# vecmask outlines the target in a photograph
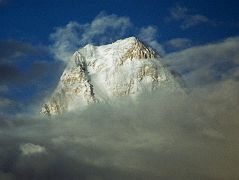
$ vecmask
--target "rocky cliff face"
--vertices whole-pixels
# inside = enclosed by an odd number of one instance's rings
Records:
[[[173,74],[165,67],[163,65],[159,56],[150,48],[146,46],[137,39],[131,36],[130,38],[119,40],[111,44],[100,46],[87,45],[81,49],[75,52],[68,64],[61,77],[58,85],[51,98],[47,103],[43,105],[41,112],[42,114],[51,116],[61,114],[65,112],[77,109],[81,110],[85,108],[88,104],[97,102],[113,100],[121,96],[126,96],[135,97],[144,91],[150,91],[154,89],[161,88],[175,89],[179,87],[179,84]]]

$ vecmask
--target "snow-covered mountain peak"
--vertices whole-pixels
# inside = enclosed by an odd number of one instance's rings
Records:
[[[136,98],[138,94],[142,93],[144,91],[150,91],[159,88],[166,88],[173,89],[179,86],[175,78],[166,67],[164,67],[159,56],[149,47],[145,45],[136,38],[134,37],[130,37],[125,39],[116,41],[115,43],[100,46],[96,46],[89,44],[75,52],[68,64],[61,77],[58,85],[50,100],[44,105],[41,112],[47,115],[54,115],[77,109],[81,110],[87,107],[88,104],[104,101],[113,101],[121,96],[126,96]]]

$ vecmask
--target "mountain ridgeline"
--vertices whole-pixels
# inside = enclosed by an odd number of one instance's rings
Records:
[[[82,110],[90,104],[106,101],[113,101],[123,96],[127,96],[131,98],[137,98],[138,95],[146,91],[150,92],[156,89],[167,88],[170,90],[174,90],[180,88],[178,77],[175,73],[171,72],[167,67],[163,65],[162,60],[158,54],[151,48],[147,46],[134,37],[130,37],[122,40],[119,40],[111,44],[99,46],[87,45],[75,52],[69,61],[67,66],[60,78],[58,85],[50,98],[43,106],[41,110],[41,113],[48,116],[59,115],[74,110]]]

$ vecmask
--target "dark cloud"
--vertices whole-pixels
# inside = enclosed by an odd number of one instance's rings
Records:
[[[0,87],[7,87],[8,90],[4,92],[1,92],[0,97],[7,99],[12,102],[16,101],[15,102],[16,108],[18,111],[21,106],[18,104],[24,104],[26,107],[26,101],[32,101],[30,99],[44,89],[48,89],[54,84],[53,81],[55,82],[59,75],[59,74],[63,67],[61,63],[57,61],[54,61],[50,54],[48,49],[44,47],[40,46],[36,46],[28,43],[11,40],[7,40],[5,41],[0,41]],[[6,111],[7,108],[0,107],[0,111],[5,112],[11,112],[10,110]],[[21,109],[26,109],[23,105]],[[11,109],[14,112],[12,108]]]
[[[16,60],[20,61],[23,57],[31,55],[38,55],[44,50],[33,46],[30,44],[13,40],[7,40],[5,41],[1,40],[0,43],[0,63],[11,63],[16,61]]]
[[[10,101],[12,100],[5,98],[1,98],[0,96],[0,106],[1,110],[3,108],[9,108],[9,106],[11,106],[15,104],[14,101]]]
[[[25,69],[22,67],[26,65],[24,64],[31,64],[34,60],[31,58],[37,58],[35,57],[39,56],[44,53],[42,48],[33,46],[33,45],[27,43],[15,41],[13,40],[9,40],[5,41],[0,41],[0,82],[5,82],[9,83],[14,82],[18,82],[25,81],[24,73]]]
[[[1,66],[0,64],[0,82],[4,81],[7,82],[5,81],[10,82],[16,82],[21,79],[22,74],[18,68],[17,67],[6,64],[2,64]]]

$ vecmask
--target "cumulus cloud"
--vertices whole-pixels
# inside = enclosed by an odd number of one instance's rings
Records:
[[[22,145],[21,144],[20,149],[22,153],[22,155],[27,156],[33,155],[35,154],[39,154],[46,153],[46,151],[45,147],[39,146],[41,145],[36,145],[31,143],[27,143]]]
[[[213,82],[217,80],[225,79],[230,78],[234,78],[238,77],[238,71],[239,55],[238,51],[239,45],[239,37],[231,37],[233,38],[228,38],[220,42],[204,45],[193,47],[177,52],[168,54],[165,58],[165,61],[169,64],[180,73],[184,75],[187,80],[186,81],[193,86],[196,85],[200,85]]]
[[[131,20],[127,17],[122,17],[112,14],[113,15],[108,15],[102,12],[92,20],[92,22],[84,24],[81,24],[77,22],[69,22],[65,27],[61,27],[57,28],[55,32],[50,35],[50,37],[53,43],[52,51],[57,59],[64,61],[68,61],[72,54],[78,49],[83,46],[87,44],[96,44],[98,45],[112,42],[121,38],[124,37],[127,32],[131,29],[132,25]]]
[[[85,32],[82,36],[82,41],[85,43],[98,43],[96,44],[108,43],[116,40],[123,37],[126,33],[132,26],[132,24],[129,18],[127,17],[122,16],[122,17],[112,14],[113,15],[108,15],[105,13],[100,13],[89,25],[89,26]]]
[[[131,36],[136,36],[141,40],[148,44],[156,50],[159,54],[164,55],[164,50],[160,44],[157,40],[158,33],[158,29],[154,26],[138,27],[135,26],[128,17],[120,16],[113,14],[109,15],[103,12],[94,18],[91,22],[83,24],[76,22],[70,22],[64,27],[58,27],[55,32],[50,35],[53,45],[50,47],[56,59],[67,62],[74,52],[87,44],[101,45],[111,43],[119,39],[125,38]]]
[[[187,8],[183,6],[177,5],[171,8],[170,8],[169,12],[170,14],[168,18],[166,19],[169,21],[177,21],[181,22],[181,26],[179,26],[183,29],[186,29],[203,24],[207,23],[208,24],[213,24],[214,22],[204,15],[198,14],[191,14]]]

